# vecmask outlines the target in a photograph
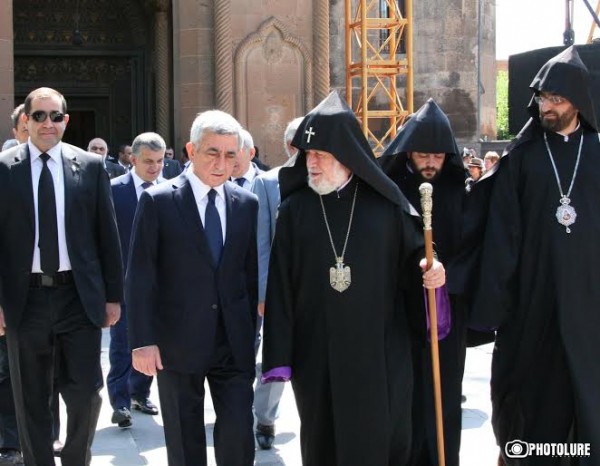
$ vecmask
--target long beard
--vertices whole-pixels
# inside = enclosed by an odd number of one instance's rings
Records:
[[[557,118],[549,120],[544,117],[544,114],[540,114],[540,118],[541,124],[543,128],[550,131],[559,132],[563,130],[568,127],[576,116],[578,112],[574,109],[565,112],[561,115],[554,113],[557,117]]]
[[[319,182],[315,181],[308,175],[308,184],[310,188],[314,190],[317,194],[321,195],[325,195],[329,194],[340,187],[347,181],[348,177],[347,173],[339,166],[335,166],[332,173],[331,180],[329,180],[322,178]]]

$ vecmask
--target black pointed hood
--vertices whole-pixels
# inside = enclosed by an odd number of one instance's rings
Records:
[[[333,91],[309,113],[305,117],[299,127],[291,144],[300,150],[293,166],[281,168],[279,175],[281,197],[282,201],[295,191],[307,185],[306,150],[321,150],[333,154],[338,161],[352,171],[352,173],[386,198],[410,211],[407,201],[398,188],[381,170],[353,112],[337,91]]]
[[[448,117],[431,97],[425,104],[415,113],[411,117],[399,131],[395,138],[384,151],[379,161],[385,173],[391,176],[407,163],[408,152],[437,153],[446,153],[446,159],[441,173],[448,173],[464,181],[465,173],[464,166],[453,133]]]
[[[534,99],[535,94],[542,92],[556,93],[568,99],[578,111],[582,124],[596,133],[598,129],[591,91],[591,82],[589,72],[573,45],[566,49],[545,63],[534,78],[530,86],[534,94],[528,106],[528,113],[539,122],[539,113],[538,106]]]

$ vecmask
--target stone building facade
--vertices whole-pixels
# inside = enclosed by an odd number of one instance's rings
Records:
[[[9,113],[32,89],[41,86],[55,87],[66,95],[71,120],[64,139],[84,147],[93,136],[103,137],[113,147],[132,140],[140,131],[157,131],[178,150],[185,145],[192,119],[200,111],[216,107],[233,113],[253,135],[264,162],[275,166],[283,160],[282,133],[288,121],[303,114],[334,88],[345,89],[344,35],[345,31],[345,0],[51,0],[0,0],[0,109],[0,140],[10,137]],[[415,108],[432,95],[450,116],[457,134],[462,141],[475,141],[484,135],[493,138],[495,129],[494,5],[482,0],[413,0]]]

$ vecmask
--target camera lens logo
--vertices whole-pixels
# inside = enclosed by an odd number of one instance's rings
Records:
[[[514,440],[506,443],[505,446],[505,453],[507,457],[512,458],[524,458],[528,456],[529,452],[529,444],[525,442],[518,440]]]

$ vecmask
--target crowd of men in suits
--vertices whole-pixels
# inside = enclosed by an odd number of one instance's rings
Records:
[[[0,402],[0,464],[53,465],[57,437],[56,398],[59,392],[67,408],[66,440],[59,453],[62,466],[88,466],[101,403],[100,329],[110,327],[110,369],[107,382],[114,423],[122,428],[132,426],[131,407],[153,416],[159,409],[148,398],[153,376],[157,379],[169,465],[207,465],[204,417],[205,382],[210,389],[216,416],[213,438],[217,465],[250,466],[254,461],[254,436],[260,448],[272,448],[281,382],[291,380],[301,421],[301,454],[305,466],[374,464],[437,465],[435,417],[441,414],[447,435],[445,463],[458,465],[460,446],[460,387],[470,327],[497,331],[492,376],[493,425],[503,465],[600,464],[599,456],[585,455],[573,461],[535,456],[522,462],[514,442],[575,442],[588,446],[600,441],[599,405],[597,328],[599,295],[593,286],[600,251],[593,240],[598,236],[598,166],[593,159],[600,147],[587,70],[573,46],[545,63],[531,85],[530,120],[499,161],[465,191],[466,173],[447,117],[431,98],[402,128],[377,162],[353,112],[335,91],[285,132],[289,164],[263,174],[256,164],[253,137],[228,113],[210,109],[195,116],[186,148],[189,163],[166,182],[167,147],[162,136],[148,131],[119,148],[117,161],[107,161],[107,143],[93,138],[86,151],[61,141],[69,120],[66,98],[53,88],[34,89],[14,115],[16,145],[0,152],[0,200],[0,247]],[[444,410],[434,414],[428,333],[431,322],[423,306],[423,286],[438,298]],[[425,180],[441,195],[433,200],[438,259],[425,260],[421,218],[416,194]],[[263,316],[265,332],[262,368],[254,367]],[[260,390],[269,390],[268,401],[262,403]]]
[[[250,191],[254,180],[263,172],[253,161],[256,150],[252,137],[232,116],[218,111],[200,114],[194,123],[186,150],[191,160],[182,166],[158,133],[141,133],[129,144],[120,145],[116,158],[109,157],[107,141],[97,136],[88,143],[87,152],[61,141],[69,119],[65,97],[52,88],[34,89],[12,115],[16,143],[7,143],[2,154],[2,194],[17,200],[11,208],[2,208],[2,222],[10,218],[11,228],[3,229],[2,247],[19,243],[3,261],[0,300],[0,328],[7,333],[0,338],[0,463],[54,465],[53,455],[60,456],[63,465],[90,464],[93,436],[101,402],[98,392],[104,383],[99,364],[100,328],[110,326],[108,393],[113,412],[112,422],[122,428],[132,426],[131,408],[153,415],[159,410],[148,397],[155,372],[147,358],[159,341],[162,354],[155,361],[162,370],[158,379],[171,464],[185,464],[206,448],[204,439],[195,438],[203,417],[188,420],[182,411],[202,413],[203,396],[203,379],[208,379],[218,412],[217,453],[226,464],[250,464],[253,458],[252,415],[254,357],[260,338],[256,330],[258,283],[256,227],[258,204]],[[261,420],[256,435],[261,448],[272,447],[277,406],[283,387],[280,383],[277,397],[270,395],[271,385],[264,385],[265,415],[257,405],[256,412]],[[59,443],[58,396],[60,392],[68,409],[66,444]],[[157,204],[145,192],[172,199],[173,205],[161,205],[159,211],[172,217],[151,217]],[[201,327],[207,338],[182,338],[182,331]],[[191,309],[200,305],[204,309],[193,326]],[[208,277],[212,285],[202,289],[192,283]],[[123,277],[131,277],[128,296],[125,300]],[[166,291],[152,299],[158,281]],[[182,283],[188,282],[189,295],[179,293]],[[191,227],[201,230],[195,239],[188,234]],[[241,411],[246,414],[246,426],[239,425]],[[162,232],[167,226],[173,237],[164,239]],[[148,220],[156,229],[136,226]],[[241,450],[229,449],[230,442],[241,444]],[[179,428],[183,421],[190,422],[191,430]],[[33,253],[33,266],[27,266],[29,251]],[[26,277],[14,270],[32,270]],[[50,418],[48,400],[55,400]],[[164,310],[180,309],[174,316]],[[192,341],[202,347],[189,347]],[[27,232],[17,237],[20,228]]]

